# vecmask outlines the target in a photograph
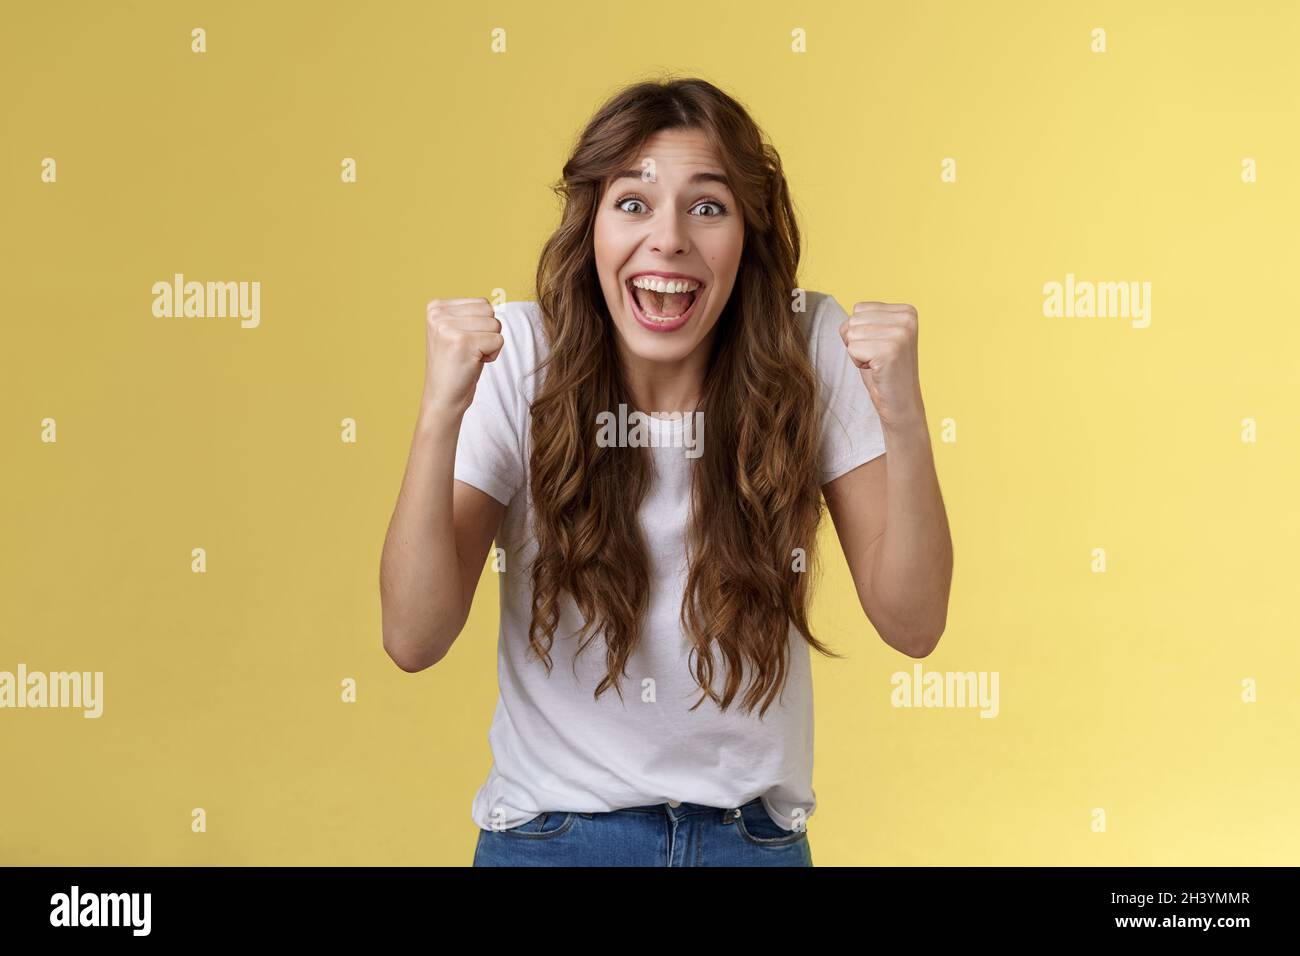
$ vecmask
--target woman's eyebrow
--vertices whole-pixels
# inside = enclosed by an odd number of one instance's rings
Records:
[[[710,172],[706,171],[693,174],[688,182],[692,184],[702,182],[716,182],[730,189],[729,182],[724,174],[717,172]],[[615,175],[614,180],[632,179],[643,182],[642,171],[638,169],[626,169]]]

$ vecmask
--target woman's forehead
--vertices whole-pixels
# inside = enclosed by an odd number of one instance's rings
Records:
[[[667,185],[682,188],[698,184],[718,184],[729,187],[729,183],[716,149],[702,132],[673,130],[655,134],[610,178],[608,185],[636,181],[647,184],[663,183]]]
[[[657,133],[644,143],[637,158],[637,166],[644,166],[647,159],[664,171],[689,175],[701,170],[722,172],[721,159],[713,142],[701,131],[680,131],[674,130]]]

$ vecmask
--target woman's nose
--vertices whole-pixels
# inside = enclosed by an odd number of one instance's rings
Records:
[[[653,225],[650,240],[651,250],[665,254],[683,254],[689,251],[689,242],[686,231],[677,217],[669,215],[657,218]]]

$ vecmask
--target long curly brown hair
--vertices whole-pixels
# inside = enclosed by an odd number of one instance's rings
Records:
[[[800,252],[799,231],[779,156],[741,104],[705,80],[691,78],[638,82],[610,98],[588,123],[553,189],[564,202],[561,222],[542,250],[535,288],[550,348],[531,413],[530,483],[538,551],[532,565],[531,647],[548,670],[564,592],[570,594],[590,633],[577,652],[604,635],[607,670],[594,695],[619,686],[649,601],[648,559],[636,516],[654,469],[647,449],[602,447],[595,439],[598,413],[631,403],[596,268],[593,240],[597,208],[609,179],[632,163],[647,140],[664,129],[701,130],[711,141],[743,214],[745,234],[736,282],[719,320],[698,410],[704,411],[709,435],[692,473],[690,561],[680,620],[692,643],[691,672],[702,693],[725,711],[740,691],[746,669],[751,677],[740,706],[748,713],[761,701],[760,718],[785,685],[789,669],[790,624],[816,651],[838,657],[812,636],[807,622],[808,580],[818,572],[816,537],[822,511],[818,474],[819,411],[817,378],[793,303]],[[720,667],[725,670],[720,695],[712,686]],[[802,549],[803,569],[796,568],[796,549]]]

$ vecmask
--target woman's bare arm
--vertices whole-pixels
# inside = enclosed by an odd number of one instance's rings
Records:
[[[476,488],[453,479],[459,430],[485,363],[495,360],[504,343],[500,324],[486,298],[464,298],[432,301],[427,310],[427,355],[425,386],[404,478],[383,546],[380,569],[383,647],[398,666],[413,673],[441,661],[465,624],[489,546],[499,529],[506,506]]]
[[[923,658],[933,651],[945,629],[953,570],[952,542],[927,433],[922,431],[885,433],[888,452],[823,486],[823,492],[864,612],[885,642],[910,657]]]
[[[840,333],[878,412],[887,453],[830,482],[822,489],[852,574],[863,610],[886,642],[911,657],[924,657],[933,651],[945,629],[953,570],[953,545],[937,476],[920,386],[918,353],[919,323],[917,310],[907,303],[855,302],[854,313],[840,325]]]
[[[498,531],[506,506],[477,488],[452,479],[459,421],[422,416],[415,432],[403,482],[386,537],[381,562],[380,583],[384,649],[401,669],[414,672],[431,666],[443,658],[465,625],[491,542]]]

